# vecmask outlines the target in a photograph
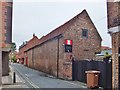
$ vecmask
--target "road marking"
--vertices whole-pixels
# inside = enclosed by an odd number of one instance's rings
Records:
[[[73,83],[67,81],[63,81],[73,85],[80,86],[80,85]],[[83,88],[87,88],[85,86],[81,86]]]
[[[78,86],[77,84],[66,81],[63,81],[69,83],[70,84]]]
[[[36,88],[41,88],[39,87],[32,82],[27,76],[19,72],[19,71],[16,67],[15,70],[20,74],[21,74],[22,77],[26,79],[29,84],[33,87]],[[13,67],[14,67],[14,66],[13,65]],[[25,77],[23,77],[23,76],[24,76]]]
[[[39,87],[32,82],[29,78],[25,76],[24,78],[27,79],[28,82],[35,88],[41,88]]]
[[[25,74],[26,77],[35,76],[32,74]]]
[[[85,88],[86,88],[88,87],[82,86],[80,87]]]

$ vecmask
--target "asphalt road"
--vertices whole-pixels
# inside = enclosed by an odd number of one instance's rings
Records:
[[[23,65],[15,63],[12,63],[11,66],[16,72],[17,73],[26,81],[27,85],[29,85],[30,88],[40,88],[44,90],[44,89],[47,90],[45,89],[50,89],[52,90],[53,88],[55,89],[56,87],[56,90],[58,90],[62,88],[62,90],[66,89],[70,90],[68,89],[72,90],[70,89],[75,90],[80,90],[84,88],[86,88],[85,84],[79,82],[69,81],[59,79],[52,77],[47,76],[46,74],[35,70],[29,68]]]

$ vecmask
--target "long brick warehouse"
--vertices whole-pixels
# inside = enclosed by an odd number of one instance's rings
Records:
[[[77,60],[91,60],[95,59],[95,54],[100,52],[101,47],[101,43],[102,39],[101,39],[100,35],[97,30],[89,16],[86,10],[83,10],[82,12],[64,24],[60,26],[45,36],[41,37],[43,38],[38,39],[37,36],[33,35],[33,38],[25,43],[22,44],[19,49],[19,58],[23,63],[29,67],[36,69],[58,77],[61,78],[68,79],[72,79],[72,60],[73,58]]]

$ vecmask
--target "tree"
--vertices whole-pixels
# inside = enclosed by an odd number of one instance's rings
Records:
[[[112,56],[107,52],[105,52],[104,58],[110,58]]]
[[[12,62],[16,62],[16,56],[14,54],[12,57]]]
[[[15,51],[16,49],[16,43],[12,43],[11,50],[11,51]]]
[[[16,51],[16,43],[12,43],[10,55],[9,53],[9,60],[12,60],[14,63],[16,61],[16,57],[14,52]]]

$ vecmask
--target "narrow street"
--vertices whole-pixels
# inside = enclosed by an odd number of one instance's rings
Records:
[[[40,89],[45,88],[73,88],[73,90],[75,90],[75,88],[78,90],[82,88],[86,88],[86,86],[82,83],[75,81],[69,81],[57,79],[55,77],[51,77],[43,73],[29,68],[23,65],[15,63],[11,63],[10,67],[11,67],[15,70],[17,74],[21,76],[23,79],[23,81],[24,79],[26,83],[30,88],[34,87],[32,88],[42,88]]]

